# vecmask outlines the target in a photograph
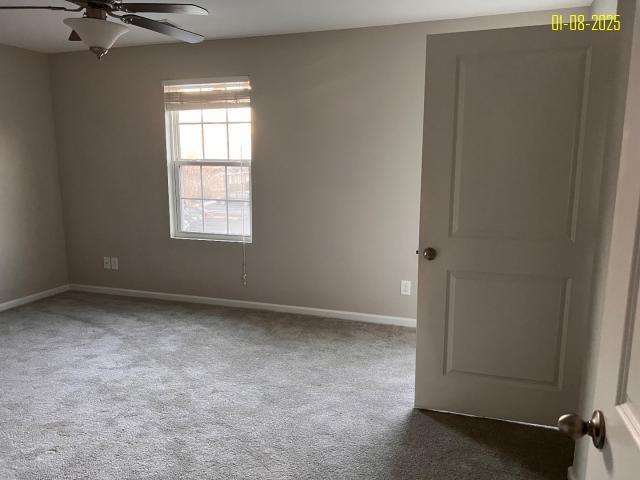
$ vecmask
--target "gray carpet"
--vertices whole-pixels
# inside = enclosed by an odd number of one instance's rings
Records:
[[[564,479],[567,466],[571,463],[572,444],[553,431],[493,421],[412,410],[415,332],[410,329],[263,312],[74,293],[68,293],[0,314],[0,480],[92,479],[388,479],[481,480]]]

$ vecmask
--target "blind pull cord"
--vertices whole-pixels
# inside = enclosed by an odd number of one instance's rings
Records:
[[[245,219],[245,208],[244,204],[240,204],[242,205],[241,209],[242,213],[241,217],[242,225],[241,229],[242,235],[242,273],[241,278],[242,286],[246,288],[248,277],[247,273],[246,250],[246,242]],[[241,144],[240,148],[241,164],[241,177],[243,198],[246,193],[245,188],[245,162],[243,148]]]

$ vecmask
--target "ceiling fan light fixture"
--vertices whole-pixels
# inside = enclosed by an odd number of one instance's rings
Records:
[[[97,57],[99,59],[108,52],[120,36],[130,31],[126,26],[107,21],[102,19],[82,17],[83,18],[68,18],[64,20],[64,23],[79,35],[82,40]]]

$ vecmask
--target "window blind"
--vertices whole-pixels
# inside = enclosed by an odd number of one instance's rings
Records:
[[[222,108],[229,108],[246,107],[250,106],[250,90],[251,90],[249,78],[228,82],[201,84],[164,85],[164,99],[166,111],[195,110],[202,110]]]

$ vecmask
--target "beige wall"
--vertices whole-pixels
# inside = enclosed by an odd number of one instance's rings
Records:
[[[592,3],[592,12],[595,14],[612,14],[617,11],[619,0],[594,0]]]
[[[417,280],[418,226],[426,34],[547,22],[551,14],[542,13],[318,33],[206,42],[200,45],[165,45],[117,49],[98,63],[87,51],[53,56],[53,81],[71,281],[79,283],[325,308],[416,318],[416,296],[400,296],[400,279]],[[170,239],[166,168],[162,80],[251,75],[255,116],[254,170],[254,243],[247,248],[249,286],[241,287],[241,248],[236,244]],[[120,256],[120,272],[102,270],[102,256]]]
[[[0,46],[0,303],[59,286],[68,283],[57,161],[50,84],[49,64],[46,56],[11,47]]]

